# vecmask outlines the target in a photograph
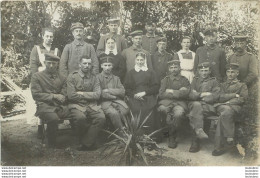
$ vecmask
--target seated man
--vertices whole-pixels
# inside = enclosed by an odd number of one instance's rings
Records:
[[[31,90],[33,98],[36,102],[37,106],[36,116],[38,116],[47,123],[47,131],[48,145],[51,147],[55,147],[56,141],[56,133],[58,126],[58,120],[65,118],[68,114],[68,110],[65,104],[66,98],[66,79],[59,76],[58,71],[58,67],[60,58],[57,56],[52,54],[46,53],[45,58],[44,64],[46,65],[46,69],[40,72],[36,72],[32,77],[31,82]]]
[[[74,72],[69,75],[67,83],[67,91],[69,103],[69,108],[71,112],[72,117],[75,121],[75,125],[80,141],[81,145],[78,149],[79,151],[96,150],[96,140],[99,133],[105,122],[105,116],[100,106],[96,104],[100,97],[101,91],[99,81],[95,76],[91,73],[92,69],[91,59],[84,56],[79,60],[79,70]]]
[[[221,88],[219,100],[220,103],[215,104],[216,110],[219,115],[216,132],[215,137],[215,148],[213,152],[212,153],[213,156],[217,156],[222,155],[225,151],[222,143],[226,140],[227,144],[232,146],[234,143],[234,139],[233,141],[235,129],[234,116],[239,114],[241,110],[241,108],[245,101],[248,96],[248,91],[247,87],[245,83],[241,83],[237,78],[239,74],[239,64],[237,63],[231,63],[226,66],[227,81],[221,84],[220,86]],[[224,141],[223,138],[227,138]]]
[[[178,60],[173,60],[168,62],[168,65],[169,75],[164,78],[161,82],[161,86],[159,92],[159,100],[160,98],[158,110],[159,111],[167,115],[166,120],[166,122],[169,127],[169,134],[168,147],[171,148],[176,148],[177,146],[176,138],[177,130],[179,127],[181,121],[188,109],[186,102],[184,100],[188,98],[190,89],[190,84],[188,80],[188,79],[181,75],[180,74],[180,61]]]
[[[189,116],[190,124],[192,128],[193,132],[192,140],[192,144],[189,150],[189,152],[198,152],[200,149],[200,139],[208,138],[208,135],[203,131],[205,130],[206,132],[206,123],[204,123],[204,118],[209,116],[216,115],[216,113],[215,109],[213,105],[218,99],[220,90],[219,84],[216,79],[216,78],[210,76],[211,71],[211,67],[209,62],[205,62],[198,65],[198,67],[199,77],[194,77],[194,78],[191,84],[191,91],[189,95],[190,100],[192,100],[188,105],[190,111]]]
[[[112,74],[113,65],[112,60],[113,62],[113,57],[107,56],[105,56],[100,59],[101,65],[101,67],[103,70],[97,77],[99,80],[101,88],[101,106],[106,116],[108,116],[112,123],[115,129],[119,129],[118,133],[122,133],[123,125],[121,119],[122,116],[127,114],[129,110],[127,105],[126,104],[123,100],[123,99],[125,95],[125,90],[118,77]]]

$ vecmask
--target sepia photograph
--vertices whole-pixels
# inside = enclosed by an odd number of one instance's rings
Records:
[[[71,167],[86,166],[169,166],[173,167],[198,166],[259,166],[259,117],[258,113],[259,85],[259,68],[260,22],[259,9],[259,0],[237,1],[111,1],[51,1],[1,1],[1,113],[0,117],[1,127],[1,166],[67,166]]]

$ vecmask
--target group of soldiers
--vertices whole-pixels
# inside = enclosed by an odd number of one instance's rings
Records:
[[[235,119],[239,114],[248,96],[248,89],[252,83],[257,82],[258,72],[256,58],[246,51],[247,42],[247,36],[234,36],[236,51],[227,61],[225,53],[216,43],[217,31],[213,29],[209,29],[204,32],[206,44],[198,48],[196,53],[189,50],[191,43],[191,37],[184,36],[181,42],[182,50],[173,55],[166,52],[167,38],[155,35],[156,24],[150,21],[146,23],[146,34],[139,30],[130,33],[133,45],[128,47],[124,36],[118,34],[119,19],[108,19],[109,34],[101,36],[96,51],[92,45],[84,41],[84,25],[78,22],[71,25],[71,31],[74,37],[74,41],[66,45],[62,53],[56,48],[52,47],[54,32],[51,28],[43,28],[43,44],[35,45],[30,55],[31,81],[31,90],[33,98],[37,105],[36,115],[47,125],[47,135],[49,147],[55,147],[59,121],[67,117],[71,117],[71,122],[80,140],[79,151],[95,150],[99,132],[107,122],[111,122],[117,134],[123,137],[125,128],[121,119],[131,111],[135,116],[141,112],[141,120],[151,112],[153,113],[146,124],[148,128],[143,133],[150,133],[160,126],[163,119],[167,125],[168,139],[168,148],[177,148],[177,134],[180,130],[180,126],[183,120],[188,117],[192,131],[192,142],[189,152],[196,152],[200,151],[200,140],[208,138],[209,125],[205,120],[210,116],[217,116],[217,122],[215,140],[215,148],[212,153],[213,156],[222,155],[225,151],[225,145],[234,145]],[[41,133],[42,123],[37,130]],[[159,135],[155,140],[160,142]]]

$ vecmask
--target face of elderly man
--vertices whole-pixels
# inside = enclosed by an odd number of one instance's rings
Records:
[[[170,66],[169,67],[169,73],[174,75],[175,76],[179,74],[180,72],[180,66],[178,65],[172,65]]]
[[[81,28],[76,28],[72,31],[73,37],[74,35],[74,39],[81,40],[83,38],[84,30]]]

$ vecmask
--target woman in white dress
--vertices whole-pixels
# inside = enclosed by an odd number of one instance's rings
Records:
[[[176,60],[180,60],[181,71],[181,75],[185,76],[189,81],[191,83],[193,79],[194,75],[193,69],[195,56],[195,53],[189,49],[191,45],[191,38],[187,36],[184,36],[182,39],[181,43],[182,49],[176,53],[174,57]]]

